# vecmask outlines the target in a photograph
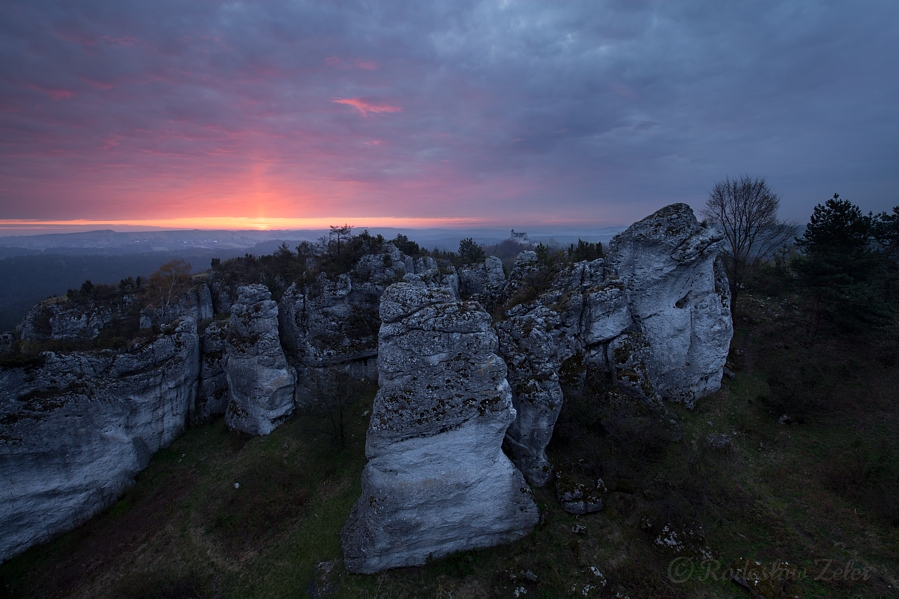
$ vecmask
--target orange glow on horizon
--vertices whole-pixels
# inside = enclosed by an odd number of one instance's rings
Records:
[[[501,223],[477,218],[417,218],[395,217],[351,217],[273,218],[229,217],[184,217],[163,219],[98,220],[79,219],[67,220],[8,219],[0,221],[0,228],[25,230],[46,227],[84,227],[113,228],[117,227],[163,229],[241,230],[327,229],[333,225],[348,224],[359,230],[369,227],[400,228],[454,228],[488,226],[506,226],[505,222]]]

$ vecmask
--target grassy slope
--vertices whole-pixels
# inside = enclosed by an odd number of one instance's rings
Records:
[[[372,597],[523,597],[612,596],[621,590],[631,597],[750,597],[750,593],[722,575],[737,558],[797,565],[805,575],[793,589],[780,581],[765,592],[782,598],[797,590],[805,597],[894,597],[899,586],[899,449],[897,443],[899,371],[895,361],[895,345],[875,339],[805,338],[802,317],[788,301],[747,299],[734,343],[737,378],[691,411],[672,405],[666,417],[618,421],[589,400],[568,402],[549,450],[556,464],[584,480],[601,475],[610,488],[604,513],[579,518],[560,511],[551,487],[535,491],[544,518],[532,535],[512,545],[452,556],[420,568],[399,569],[372,576],[349,575],[340,564],[339,532],[358,494],[370,395],[352,406],[347,447],[335,448],[321,419],[299,415],[266,438],[243,439],[226,431],[222,422],[192,430],[154,458],[130,492],[107,512],[72,532],[4,564],[0,569],[12,597]],[[700,532],[681,556],[694,557],[706,545],[716,559],[710,571],[696,560],[679,563],[693,568],[690,580],[675,582],[668,577],[676,554],[653,543],[665,523]],[[710,442],[717,434],[727,434],[730,444],[716,450]],[[784,411],[801,424],[783,425],[777,421]],[[573,525],[584,525],[585,534],[573,534]]]

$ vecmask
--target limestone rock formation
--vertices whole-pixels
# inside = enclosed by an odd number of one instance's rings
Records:
[[[377,376],[377,337],[380,321],[378,312],[381,295],[389,285],[400,280],[407,274],[415,274],[428,278],[440,278],[435,259],[428,257],[412,258],[401,253],[393,244],[386,243],[381,252],[363,255],[350,272],[337,275],[320,273],[315,281],[301,285],[293,284],[286,290],[279,303],[279,318],[283,342],[300,375],[297,397],[298,405],[303,406],[315,401],[314,381],[326,375],[328,370],[339,370],[357,379],[375,380]]]
[[[76,341],[89,341],[97,338],[103,328],[115,320],[126,318],[134,304],[134,298],[128,295],[110,301],[100,302],[88,299],[81,301],[68,301],[64,298],[55,298],[40,302],[31,309],[17,328],[20,337],[23,341],[40,342],[53,340]]]
[[[487,300],[501,294],[506,282],[502,262],[497,256],[488,256],[484,263],[469,265],[462,268],[459,273],[460,292],[465,296],[469,296],[483,304]]]
[[[404,256],[404,265],[406,274],[410,274],[423,275],[429,272],[438,270],[437,262],[431,256],[415,257]]]
[[[429,287],[415,279],[390,286],[382,297],[380,310],[379,359],[380,389],[376,398],[366,442],[367,464],[362,475],[362,495],[355,505],[342,534],[346,567],[351,571],[369,573],[389,568],[421,564],[433,556],[510,541],[527,534],[537,521],[537,510],[525,480],[500,449],[504,433],[515,417],[504,361],[496,355],[497,341],[489,316],[476,302],[459,302],[451,289]]]
[[[373,281],[368,284],[375,289],[364,290],[361,284],[354,284],[353,278],[348,273],[331,278],[321,274],[315,285],[302,290],[294,284],[286,290],[280,301],[280,320],[284,334],[284,344],[296,358],[297,364],[305,367],[318,368],[353,362],[363,362],[377,357],[377,330],[378,326],[377,303],[383,288],[378,289]],[[374,366],[369,374],[374,375]]]
[[[208,280],[208,287],[210,291],[211,300],[214,314],[230,314],[231,307],[234,302],[237,291],[227,284],[228,283],[216,277],[214,272]]]
[[[198,323],[207,322],[213,319],[214,315],[214,307],[211,292],[207,284],[204,283],[198,286],[196,290],[197,303],[196,304],[196,314],[195,318]]]
[[[17,554],[31,545],[73,528],[113,503],[130,484],[155,451],[168,445],[184,431],[195,400],[198,371],[199,340],[194,319],[186,318],[176,323],[173,331],[154,340],[142,340],[125,351],[43,353],[43,364],[25,368],[0,369],[0,490],[0,561]]]
[[[724,238],[719,231],[699,224],[687,204],[673,204],[636,223],[611,241],[607,261],[625,286],[631,315],[645,339],[648,349],[646,368],[656,392],[665,399],[681,401],[692,408],[696,399],[714,392],[719,388],[732,334],[729,291],[722,269],[717,263],[717,252]]]
[[[209,286],[204,282],[196,284],[170,303],[163,306],[155,305],[146,305],[140,311],[140,329],[146,329],[165,326],[179,319],[187,316],[196,320],[198,324],[206,323],[214,318],[214,309],[212,296]]]
[[[228,426],[250,434],[267,434],[293,411],[298,392],[296,370],[337,369],[381,381],[366,447],[369,462],[363,474],[363,492],[342,535],[347,567],[360,573],[423,562],[429,556],[516,539],[532,528],[537,512],[521,474],[536,486],[548,482],[552,469],[545,453],[574,370],[604,388],[603,410],[620,417],[630,404],[642,412],[664,410],[660,400],[681,401],[688,405],[719,388],[732,331],[727,281],[715,257],[722,236],[698,223],[688,205],[673,204],[637,223],[613,240],[604,259],[572,264],[522,251],[507,279],[497,258],[456,271],[427,258],[406,256],[390,244],[380,242],[343,274],[319,264],[318,278],[299,277],[276,305],[264,285],[240,286],[241,273],[201,285],[160,313],[144,310],[144,324],[163,334],[152,339],[148,330],[128,342],[124,333],[137,327],[139,294],[100,301],[88,295],[43,302],[29,313],[16,335],[0,335],[0,350],[13,355],[21,346],[73,340],[72,347],[94,347],[97,340],[126,340],[127,349],[42,354],[27,368],[0,369],[0,493],[0,560],[79,523],[110,504],[156,451],[180,434],[188,421],[201,422],[224,412]],[[565,508],[586,513],[602,507],[601,495],[588,483],[562,484],[556,486]],[[195,320],[210,320],[215,313],[232,313],[230,320],[212,322],[198,338]],[[504,309],[495,332],[484,306]],[[520,471],[500,451],[502,442]],[[458,301],[460,292],[476,301]]]
[[[507,376],[513,391],[513,402],[517,416],[506,433],[506,449],[530,483],[540,486],[547,483],[552,476],[552,469],[544,451],[550,440],[563,402],[563,395],[557,371],[565,354],[559,351],[560,318],[559,314],[539,304],[534,309],[527,311],[522,305],[512,310],[509,318],[496,325],[500,341],[500,353],[508,363],[509,371]]]
[[[568,266],[541,265],[535,252],[521,252],[503,293],[513,305],[497,328],[500,333],[500,353],[508,364],[518,418],[508,430],[506,447],[515,462],[532,484],[543,485],[551,478],[551,468],[544,454],[563,401],[557,374],[563,362],[578,353],[590,367],[605,373],[609,383],[635,398],[653,405],[661,399],[683,402],[691,408],[697,399],[718,390],[732,334],[728,288],[716,256],[722,238],[717,231],[700,225],[686,204],[673,204],[635,224],[612,240],[607,258]]]
[[[542,486],[552,478],[552,469],[545,452],[563,403],[563,395],[559,375],[563,363],[577,353],[621,333],[630,323],[629,318],[622,318],[621,312],[628,313],[620,297],[605,279],[603,260],[569,265],[557,271],[549,286],[533,301],[516,305],[507,311],[505,320],[497,324],[500,338],[500,353],[510,366],[509,379],[513,389],[513,400],[518,416],[507,432],[505,448],[531,484]],[[506,294],[509,298],[535,296],[534,285],[540,284],[548,275],[541,271],[535,252],[522,252],[510,276]]]
[[[267,435],[293,412],[296,374],[292,366],[288,364],[280,342],[278,330],[278,308],[266,286],[257,284],[238,288],[238,300],[232,305],[227,346],[227,362],[225,368],[229,392],[229,400],[225,415],[229,428],[254,435]]]
[[[196,408],[193,420],[194,424],[206,422],[217,416],[224,414],[229,400],[228,382],[225,368],[227,361],[228,338],[230,333],[230,322],[220,320],[210,323],[201,336],[200,369]]]
[[[537,279],[541,273],[541,269],[536,252],[531,250],[527,250],[522,252],[517,256],[513,267],[503,289],[503,299],[511,299],[515,303],[520,303],[537,284]]]

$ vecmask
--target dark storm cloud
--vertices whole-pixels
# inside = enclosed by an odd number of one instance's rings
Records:
[[[0,27],[0,218],[137,217],[169,208],[182,216],[209,214],[222,207],[221,197],[263,188],[283,196],[280,216],[330,215],[459,216],[498,218],[511,212],[530,218],[630,221],[674,200],[700,205],[714,180],[747,172],[764,176],[785,201],[785,215],[805,221],[812,205],[838,191],[867,209],[883,210],[897,203],[899,148],[899,79],[895,76],[899,44],[899,8],[892,2],[517,2],[37,2],[4,3]],[[316,205],[292,206],[291,194],[315,196]]]

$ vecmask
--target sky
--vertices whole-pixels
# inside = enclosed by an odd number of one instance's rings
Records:
[[[631,223],[672,202],[687,202],[699,211],[716,181],[745,174],[764,177],[781,199],[781,217],[805,224],[814,206],[838,193],[868,211],[886,211],[899,204],[899,2],[892,0],[839,1],[693,0],[557,2],[333,1],[210,2],[205,0],[91,1],[1,0],[0,5],[0,228],[108,224],[115,227],[298,228],[348,223],[357,226],[454,227],[614,226]]]

